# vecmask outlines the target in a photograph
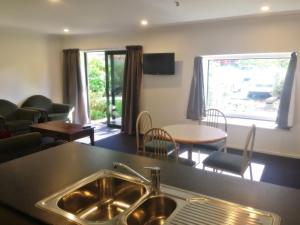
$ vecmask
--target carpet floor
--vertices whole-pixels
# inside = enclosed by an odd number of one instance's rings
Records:
[[[252,163],[256,163],[264,166],[260,180],[262,182],[266,182],[279,185],[293,188],[300,189],[300,159],[296,159],[265,154],[259,153],[253,153]],[[102,147],[116,151],[124,152],[132,154],[136,154],[136,143],[135,136],[130,136],[119,133],[119,134],[114,135],[95,142],[95,146]],[[241,151],[232,149],[228,149],[229,152],[237,154],[241,154]],[[208,150],[201,149],[201,152],[205,152],[207,155],[211,152]]]

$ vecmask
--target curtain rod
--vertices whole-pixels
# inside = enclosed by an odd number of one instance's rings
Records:
[[[232,59],[236,57],[237,58],[262,58],[260,57],[268,58],[281,57],[285,57],[289,58],[293,52],[269,52],[265,53],[245,53],[229,54],[211,55],[200,55],[203,57],[207,59],[219,59],[217,58],[226,59]]]
[[[88,52],[92,52],[107,51],[112,51],[116,50],[115,51],[121,50],[125,50],[127,49],[123,47],[121,48],[106,48],[92,49],[80,49],[80,51]]]

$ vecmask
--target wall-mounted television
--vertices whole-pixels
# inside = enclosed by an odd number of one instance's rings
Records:
[[[144,74],[157,75],[174,75],[175,73],[175,54],[173,53],[148,53],[143,55],[143,70]]]

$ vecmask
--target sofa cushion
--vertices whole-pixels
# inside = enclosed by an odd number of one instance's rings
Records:
[[[10,131],[9,132],[13,133],[17,133],[22,131],[26,131],[30,130],[30,126],[32,125],[32,121],[28,120],[14,120],[12,121],[7,121],[5,124],[5,128]]]
[[[3,139],[0,140],[0,162],[4,162],[10,160],[30,154],[36,152],[40,150],[41,140],[41,134],[37,132],[31,132],[33,133],[29,133],[15,136]]]
[[[67,120],[68,116],[68,113],[50,113],[52,114],[48,114],[48,119],[49,121],[58,120]]]

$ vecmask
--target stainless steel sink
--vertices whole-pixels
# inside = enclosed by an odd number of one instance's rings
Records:
[[[211,224],[254,225],[280,225],[280,217],[276,214],[229,202],[192,192],[165,185],[160,185],[161,189],[160,193],[151,192],[151,187],[141,179],[112,171],[108,170],[102,170],[98,172],[38,202],[37,207],[44,209],[62,216],[68,220],[79,224],[92,225],[153,225]]]
[[[114,177],[102,177],[77,189],[72,191],[61,198],[58,202],[58,207],[75,215],[82,219],[93,221],[103,221],[110,220],[121,212],[123,212],[127,209],[134,203],[138,200],[145,194],[146,190],[143,185],[127,181],[126,180]]]
[[[172,214],[176,207],[176,202],[172,199],[168,197],[164,196],[153,196],[149,198],[148,198],[129,214],[127,218],[127,224],[130,225],[161,225],[165,223],[167,218]]]
[[[117,224],[124,225],[186,225],[190,224],[197,225],[209,224],[252,225],[280,225],[280,217],[276,214],[236,204],[185,190],[180,189],[166,185],[161,185],[161,194],[156,196],[149,196],[137,206],[133,206],[131,210],[123,214],[121,221]]]
[[[37,203],[37,206],[55,213],[59,214],[64,217],[75,222],[87,224],[95,222],[103,223],[115,219],[120,214],[124,212],[138,201],[144,199],[149,193],[149,188],[145,185],[137,178],[107,170],[104,170],[92,175],[61,191]]]

